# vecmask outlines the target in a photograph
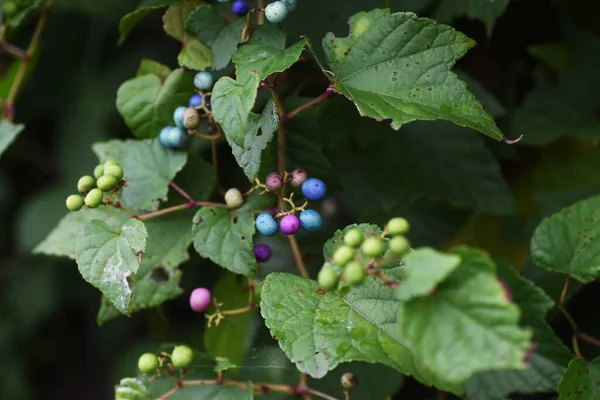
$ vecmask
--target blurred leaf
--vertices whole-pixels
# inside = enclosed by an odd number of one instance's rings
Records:
[[[588,364],[584,361],[578,358],[574,358],[570,363],[567,369],[558,389],[559,396],[558,400],[594,400],[600,395],[600,391],[598,384],[600,381],[600,358],[595,359]]]
[[[167,201],[168,184],[183,167],[187,161],[187,153],[165,149],[158,140],[146,140],[142,141],[132,140],[123,141],[117,140],[111,140],[106,142],[96,143],[92,146],[99,159],[104,163],[108,158],[118,160],[124,172],[124,178],[128,183],[120,192],[120,200],[123,206],[134,211],[152,211],[157,209],[160,201]]]
[[[571,50],[567,42],[563,41],[553,43],[547,43],[527,46],[527,49],[530,54],[557,71],[564,72],[572,67],[572,57]]]
[[[154,11],[160,9],[164,8],[179,1],[180,0],[142,0],[140,2],[135,10],[122,17],[119,24],[119,31],[120,35],[119,40],[119,44],[123,43],[130,32],[139,22]]]
[[[16,9],[14,13],[8,14],[7,15],[5,11],[5,18],[7,26],[11,28],[18,28],[32,12],[39,8],[44,4],[44,0],[22,0],[20,1],[14,1],[11,3],[15,4]]]
[[[253,236],[255,232],[254,215],[251,207],[247,204],[238,209],[234,210],[219,206],[209,206],[201,208],[194,217],[192,231],[196,251],[204,258],[208,258],[220,266],[234,273],[249,276],[253,275],[257,268],[256,260],[253,251]]]
[[[150,74],[139,76],[128,80],[121,85],[117,93],[116,106],[128,126],[137,138],[153,138],[158,136],[163,127],[170,125],[174,125],[173,116],[174,109],[182,105],[187,105],[189,97],[194,93],[193,74],[185,72],[181,69],[176,69],[163,81],[158,75]]]
[[[349,19],[350,35],[345,38],[337,38],[332,34],[326,35],[322,42],[330,68],[333,72],[332,85],[356,105],[361,115],[379,120],[392,119],[391,127],[396,130],[405,124],[417,120],[427,120],[446,119],[458,125],[477,130],[497,140],[501,140],[503,136],[490,115],[484,111],[480,102],[466,89],[466,85],[449,69],[475,44],[472,40],[448,26],[437,24],[432,20],[418,17],[411,13],[390,13],[389,9],[377,9],[356,14]]]
[[[14,124],[6,119],[0,119],[0,157],[7,148],[25,128],[25,124]]]
[[[203,70],[212,65],[212,56],[211,49],[205,44],[194,38],[190,38],[185,42],[181,51],[178,56],[178,61],[180,66],[195,70]]]
[[[485,24],[488,37],[491,36],[496,21],[504,12],[510,0],[442,0],[434,13],[433,18],[445,23],[450,23],[458,17],[466,16],[471,19],[479,19]]]
[[[173,71],[169,67],[155,61],[145,58],[141,60],[136,76],[140,77],[146,75],[154,75],[158,76],[160,80],[164,82],[169,76]]]
[[[163,17],[163,26],[164,30],[168,35],[185,44],[186,39],[189,36],[186,32],[186,21],[191,12],[203,3],[201,0],[187,0],[173,4],[168,8]]]
[[[213,54],[213,69],[218,70],[224,69],[229,63],[237,50],[243,28],[245,24],[245,20],[237,20],[227,25],[219,34],[212,44]]]
[[[201,4],[193,11],[189,15],[185,23],[185,27],[186,31],[194,35],[203,42],[210,45],[214,42],[221,32],[227,25],[226,22],[220,14],[217,8],[209,4]]]
[[[227,316],[221,321],[218,326],[213,325],[206,330],[204,336],[204,344],[207,351],[213,358],[226,358],[232,364],[228,368],[235,368],[235,365],[241,365],[244,356],[249,346],[251,346],[253,337],[250,333],[250,326],[256,313],[253,309],[252,311],[237,315]],[[213,298],[220,303],[223,303],[222,310],[232,310],[242,308],[248,305],[248,287],[247,280],[240,280],[238,275],[226,272],[217,283],[213,291]],[[211,313],[214,312],[214,307],[211,307]]]
[[[145,400],[153,398],[149,392],[145,385],[141,380],[134,378],[123,378],[115,388],[115,400]]]
[[[53,8],[60,10],[72,11],[89,14],[96,17],[119,17],[132,11],[136,5],[137,0],[106,0],[102,1],[94,0],[55,0],[54,3]]]
[[[144,253],[146,246],[147,232],[143,222],[136,219],[130,219],[119,229],[114,229],[101,220],[92,220],[83,227],[78,236],[76,260],[80,272],[85,280],[101,291],[122,314],[129,315],[128,307],[131,296],[130,277],[138,271],[141,259],[140,253]]]

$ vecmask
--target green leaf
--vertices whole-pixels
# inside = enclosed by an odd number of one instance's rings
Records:
[[[102,292],[122,314],[129,315],[128,307],[132,291],[129,282],[130,277],[136,273],[140,265],[141,255],[144,251],[146,246],[147,231],[143,223],[136,219],[130,219],[119,229],[114,229],[101,220],[92,220],[83,227],[78,236],[76,260],[80,272],[84,279]]]
[[[205,331],[204,338],[204,344],[207,352],[214,358],[226,358],[230,364],[227,369],[233,368],[237,365],[241,365],[244,356],[248,347],[252,345],[253,335],[249,334],[251,331],[251,325],[256,312],[253,311],[229,317],[227,316],[216,326],[212,326]],[[213,297],[219,302],[224,304],[222,309],[233,309],[242,308],[248,305],[248,289],[247,280],[240,280],[238,275],[230,273],[225,273],[220,279],[213,291]]]
[[[125,41],[128,35],[135,26],[147,16],[151,14],[154,11],[168,6],[180,0],[146,0],[141,2],[135,10],[122,17],[119,24],[119,33],[120,35],[118,43],[121,44]]]
[[[510,289],[513,300],[522,310],[521,325],[531,327],[535,346],[531,353],[529,362],[524,370],[494,370],[476,374],[466,383],[465,387],[469,400],[484,400],[504,398],[512,392],[529,393],[552,391],[556,389],[571,358],[572,354],[556,336],[546,321],[546,314],[554,306],[554,302],[538,287],[528,280],[520,276],[517,270],[505,262],[498,262],[498,275]]]
[[[166,201],[169,183],[183,167],[187,160],[187,153],[179,151],[175,152],[164,148],[157,140],[129,140],[125,141],[111,140],[106,142],[96,143],[92,146],[94,151],[102,162],[110,158],[119,161],[124,171],[124,178],[128,183],[121,191],[120,200],[124,207],[135,211],[144,210],[151,211],[157,209],[160,201]]]
[[[554,43],[547,43],[531,45],[527,47],[527,52],[557,71],[564,72],[568,70],[572,65],[573,60],[572,59],[571,50],[569,44],[565,41],[562,41]]]
[[[149,308],[154,307],[180,296],[183,292],[179,285],[182,273],[177,267],[189,259],[188,248],[192,241],[191,231],[189,226],[190,218],[189,212],[175,215],[164,216],[146,221],[145,226],[147,231],[146,252],[142,258],[142,262],[137,273],[130,278],[131,298],[127,309],[130,314]],[[98,313],[97,320],[99,326],[119,315],[110,302],[103,302]]]
[[[597,399],[600,394],[600,357],[588,364],[584,361],[578,358],[574,358],[570,363],[566,371],[558,389],[559,395],[558,400],[592,400]]]
[[[245,137],[248,127],[251,123],[250,118],[251,111],[256,100],[259,81],[259,76],[255,73],[251,73],[246,76],[245,80],[241,82],[230,78],[226,76],[219,79],[215,84],[213,88],[211,97],[213,117],[217,123],[221,126],[228,141],[236,144],[241,147],[245,145]]]
[[[233,61],[236,65],[236,71],[241,76],[245,76],[252,71],[258,72],[260,82],[270,75],[277,72],[283,72],[298,60],[304,48],[305,44],[304,39],[287,48],[267,46],[257,42],[250,42],[241,46],[233,56]]]
[[[286,39],[286,33],[280,25],[274,24],[264,24],[256,29],[248,43],[249,44],[260,44],[266,47],[271,47],[282,50],[285,49]]]
[[[188,17],[198,6],[202,5],[203,2],[199,0],[187,0],[173,4],[168,8],[163,17],[163,30],[170,36],[183,43],[189,35],[186,32],[186,21]]]
[[[167,66],[155,61],[145,58],[140,62],[140,64],[136,76],[153,75],[158,76],[161,81],[165,81],[172,72],[172,70]]]
[[[261,155],[269,143],[273,138],[274,134],[277,130],[279,121],[279,116],[273,99],[269,100],[260,116],[251,112],[248,122],[247,131],[244,138],[244,147],[239,146],[227,137],[228,142],[230,146],[238,164],[244,171],[250,182],[253,182],[259,171],[261,163]]]
[[[164,80],[156,74],[149,74],[129,79],[120,86],[117,95],[116,105],[119,112],[123,117],[127,125],[137,138],[153,138],[158,136],[163,127],[174,124],[173,119],[173,111],[176,107],[187,104],[189,97],[194,90],[192,73],[185,73],[182,69],[176,69]]]
[[[217,8],[208,4],[201,4],[193,11],[189,15],[185,23],[185,27],[188,32],[194,35],[204,43],[211,45],[227,25],[225,21],[221,16]]]
[[[402,259],[404,264],[405,278],[402,282],[396,293],[398,299],[402,301],[407,301],[414,297],[427,295],[449,276],[461,263],[461,259],[459,255],[442,253],[431,248],[425,247],[410,252]]]
[[[458,17],[466,16],[471,19],[479,19],[485,24],[487,36],[491,36],[496,21],[504,12],[510,0],[443,0],[434,12],[433,18],[442,22],[450,23]]]
[[[568,274],[582,282],[589,282],[600,276],[600,241],[597,237],[600,233],[600,228],[596,222],[598,218],[598,212],[600,205],[600,196],[595,196],[576,203],[543,220],[534,233],[531,244],[531,255],[534,262],[541,267],[557,272]]]
[[[129,216],[123,210],[110,207],[101,206],[95,209],[90,209],[86,207],[77,212],[69,212],[63,217],[55,228],[51,231],[47,237],[32,250],[32,254],[43,254],[53,256],[67,257],[72,259],[76,259],[77,243],[77,238],[79,233],[86,224],[93,220],[101,220],[114,229],[120,228],[125,222],[129,220]]]
[[[494,263],[486,253],[464,247],[458,247],[453,252],[461,257],[462,262],[430,296],[416,298],[406,303],[404,307],[398,310],[398,322],[400,326],[400,334],[414,354],[417,364],[431,369],[436,375],[449,382],[462,383],[477,372],[495,369],[524,369],[526,352],[530,346],[531,331],[518,326],[520,315],[519,308],[507,301],[504,291],[496,277]]]
[[[196,251],[203,257],[208,258],[218,265],[235,273],[247,276],[251,276],[256,272],[257,266],[253,250],[253,236],[255,232],[254,215],[251,207],[247,204],[237,210],[230,210],[225,207],[217,206],[204,207],[199,210],[194,217],[192,231]]]
[[[475,129],[497,140],[502,140],[503,136],[490,115],[484,111],[478,100],[466,89],[466,85],[449,69],[475,44],[472,40],[448,26],[438,24],[432,20],[418,17],[411,13],[390,13],[389,9],[377,9],[367,12],[361,12],[351,17],[349,21],[351,34],[345,38],[337,38],[330,32],[322,42],[332,74],[332,84],[341,93],[354,102],[361,114],[378,120],[392,119],[391,127],[397,130],[405,123],[417,120],[449,120],[458,125]]]
[[[238,366],[232,363],[229,359],[222,357],[214,357],[217,363],[214,369],[215,372],[226,371],[228,370],[237,368]],[[206,335],[205,337],[205,342],[206,340]]]
[[[136,378],[123,378],[115,388],[115,400],[142,400],[153,399],[153,398],[143,382]]]
[[[184,42],[183,47],[178,56],[178,62],[180,66],[195,70],[203,70],[212,65],[212,56],[211,49],[205,44],[194,38],[190,38]]]
[[[220,33],[212,44],[213,54],[213,69],[218,70],[224,69],[228,65],[238,48],[238,47],[245,22],[244,20],[237,20],[227,25]]]
[[[0,122],[0,156],[15,139],[23,130],[26,126],[23,124],[15,124],[3,118]]]

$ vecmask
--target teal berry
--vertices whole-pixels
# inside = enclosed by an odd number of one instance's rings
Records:
[[[170,131],[175,127],[171,126],[165,126],[161,131],[159,135],[159,140],[162,145],[166,148],[171,148],[170,139]]]
[[[256,217],[255,224],[257,231],[263,235],[268,236],[272,236],[276,234],[279,230],[279,226],[277,222],[269,212],[263,212]]]
[[[297,1],[295,0],[281,0],[282,3],[287,6],[288,12],[291,12],[295,10],[297,5]]]
[[[184,126],[184,112],[188,108],[184,106],[180,106],[175,109],[173,116],[173,119],[175,123],[176,126],[183,128]]]
[[[303,194],[307,199],[311,201],[315,201],[320,200],[324,198],[326,194],[326,187],[325,183],[321,180],[316,178],[309,178],[302,184],[301,189]]]
[[[195,108],[202,106],[203,102],[204,102],[203,97],[203,96],[197,93],[193,95],[192,95],[189,100],[189,106]]]
[[[270,22],[276,24],[280,23],[284,21],[288,14],[288,9],[286,5],[281,1],[274,1],[266,6],[264,11],[266,19]]]
[[[180,148],[184,147],[187,142],[189,136],[185,130],[179,127],[172,127],[168,133],[168,137],[167,137],[170,148],[180,149]]]
[[[323,223],[321,215],[315,210],[311,209],[306,210],[302,211],[299,217],[300,223],[302,228],[307,231],[317,231],[321,229]]]
[[[212,88],[213,84],[213,78],[212,73],[211,73],[207,71],[200,71],[195,75],[194,80],[194,86],[199,90],[208,90]]]

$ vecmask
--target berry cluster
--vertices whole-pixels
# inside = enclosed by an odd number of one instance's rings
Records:
[[[211,92],[209,92],[213,85],[213,77],[211,73],[207,71],[199,71],[194,78],[194,85],[197,90],[190,98],[188,102],[188,106],[180,106],[175,109],[173,116],[175,126],[169,125],[164,127],[159,134],[159,140],[164,147],[171,149],[181,149],[187,144],[189,136],[195,133],[200,123],[200,118],[207,118],[211,112],[211,104],[210,100]]]
[[[283,22],[290,12],[294,11],[297,4],[297,0],[277,0],[267,5],[264,10],[266,19],[270,22],[277,24]],[[232,6],[232,13],[239,17],[245,17],[251,10],[250,6],[246,0],[234,0]],[[219,0],[219,2],[227,2],[230,0]]]
[[[380,271],[375,269],[375,261],[383,256],[387,244],[390,255],[395,256],[403,256],[410,248],[410,243],[404,235],[408,233],[410,226],[406,219],[398,217],[390,220],[386,226],[382,235],[364,236],[360,229],[354,228],[347,231],[343,237],[343,245],[336,249],[331,260],[325,262],[318,276],[318,281],[321,287],[328,290],[332,289],[339,285],[340,287],[358,285],[364,280],[366,273],[364,265],[368,264],[367,270],[376,276]],[[389,240],[383,238],[387,235],[392,236]]]
[[[178,346],[175,346],[171,354],[166,353],[162,353],[158,356],[152,353],[146,353],[139,357],[138,362],[138,367],[141,372],[145,374],[157,373],[159,376],[164,363],[169,357],[171,361],[169,365],[169,369],[176,368],[184,368],[188,367],[192,364],[194,357],[193,351],[190,347],[183,345]]]
[[[293,235],[297,233],[301,227],[307,231],[316,231],[322,228],[322,216],[315,210],[306,208],[308,201],[317,201],[324,198],[326,193],[326,186],[324,182],[316,178],[308,178],[306,172],[297,168],[291,174],[285,173],[284,177],[275,172],[270,173],[266,178],[265,184],[258,183],[257,186],[265,189],[265,192],[277,192],[284,186],[285,182],[290,182],[292,186],[296,188],[300,187],[303,194],[306,199],[305,204],[297,208],[293,202],[293,194],[283,200],[292,206],[289,211],[283,211],[278,213],[266,211],[261,213],[256,217],[255,224],[257,231],[266,236],[274,236],[279,230],[287,235]],[[297,211],[301,211],[299,217],[295,215]],[[279,223],[276,221],[279,217]]]
[[[94,177],[87,175],[82,177],[78,180],[77,187],[79,194],[73,194],[67,197],[66,202],[66,207],[71,211],[78,211],[82,208],[84,204],[89,208],[97,208],[103,201],[105,192],[112,192],[115,196],[120,188],[126,183],[122,179],[125,173],[116,160],[109,160],[104,163],[96,166],[93,173]],[[112,203],[112,197],[107,200]]]

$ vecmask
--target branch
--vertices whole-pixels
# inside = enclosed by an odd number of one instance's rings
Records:
[[[197,207],[212,206],[226,207],[225,204],[211,202],[200,201],[190,202],[180,205],[174,206],[140,215],[132,216],[141,221],[147,220],[153,218],[164,215],[174,212]]]
[[[303,111],[316,105],[327,99],[337,92],[333,87],[328,87],[326,91],[317,97],[300,106],[294,110],[290,112],[283,115],[283,121],[287,121],[293,118],[298,114]]]
[[[310,276],[303,261],[298,245],[296,239],[294,235],[289,235],[288,240],[294,256],[296,264],[301,276],[307,279],[310,279]]]

